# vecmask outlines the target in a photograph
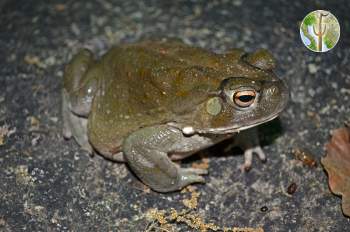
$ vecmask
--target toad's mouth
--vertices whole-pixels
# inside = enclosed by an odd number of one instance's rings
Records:
[[[209,134],[207,133],[216,134],[222,134],[237,133],[240,131],[248,129],[259,125],[267,122],[271,121],[279,116],[279,112],[263,120],[256,122],[252,122],[254,123],[244,126],[235,126],[216,128],[212,128],[196,130],[195,131],[200,134]]]

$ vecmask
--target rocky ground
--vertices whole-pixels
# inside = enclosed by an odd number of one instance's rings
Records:
[[[315,168],[306,166],[294,156],[292,150],[298,148],[306,150],[319,161],[324,154],[323,144],[329,139],[330,130],[342,126],[344,121],[350,117],[350,78],[349,74],[350,36],[349,1],[211,1],[50,1],[2,0],[0,4],[0,179],[0,231],[144,231],[159,230],[163,209],[168,216],[171,208],[179,211],[187,209],[184,219],[196,214],[196,221],[212,222],[219,227],[243,227],[262,228],[266,231],[350,231],[350,221],[341,213],[340,198],[330,194],[327,183],[327,177],[320,164]],[[185,42],[220,52],[232,47],[241,47],[248,51],[264,48],[269,49],[278,60],[277,74],[288,83],[291,93],[290,103],[279,119],[263,126],[261,135],[268,160],[266,165],[254,160],[254,167],[249,173],[241,173],[237,168],[243,161],[243,157],[223,150],[223,143],[205,152],[206,159],[197,156],[184,163],[190,166],[193,162],[208,166],[210,174],[205,185],[196,185],[192,192],[193,210],[186,200],[190,198],[191,192],[163,194],[148,191],[129,171],[124,165],[107,161],[98,156],[90,157],[72,141],[65,141],[61,135],[62,120],[60,107],[63,69],[65,64],[81,46],[90,46],[100,55],[114,44],[137,41],[142,37],[181,37]],[[341,37],[337,46],[329,52],[320,54],[311,52],[302,44],[299,34],[299,24],[306,14],[317,9],[330,10],[338,19],[341,26]],[[192,231],[190,223],[168,219],[167,231]],[[288,187],[293,183],[297,184],[295,193],[288,195]]]

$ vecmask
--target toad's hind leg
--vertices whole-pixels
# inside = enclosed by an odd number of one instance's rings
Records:
[[[89,113],[91,108],[91,104],[97,88],[98,82],[99,74],[96,68],[91,68],[95,63],[92,52],[86,49],[83,49],[77,53],[67,65],[65,69],[63,87],[66,100],[66,105],[69,110],[79,116],[87,117]]]
[[[167,192],[179,190],[188,185],[196,182],[203,183],[205,180],[201,175],[207,174],[207,170],[191,168],[181,168],[169,159],[168,154],[177,150],[178,147],[182,144],[186,145],[185,138],[180,130],[164,125],[156,126],[146,127],[135,132],[128,136],[124,142],[123,147],[124,156],[129,166],[134,172],[143,182],[154,190],[160,192]],[[203,143],[198,146],[202,147]],[[193,147],[189,147],[191,150]]]
[[[82,148],[90,153],[92,152],[92,148],[88,140],[87,127],[87,118],[90,111],[92,98],[96,88],[96,79],[94,78],[93,71],[89,69],[94,62],[92,53],[89,50],[85,49],[76,54],[66,67],[64,77],[64,86],[62,94],[62,103],[63,125],[63,136],[68,139],[73,136],[74,138]]]
[[[93,150],[88,140],[87,127],[87,118],[82,117],[75,114],[70,111],[67,106],[67,98],[66,93],[63,93],[62,105],[63,121],[63,134],[64,138],[69,139],[73,136],[73,137],[77,143],[81,146],[81,148],[91,154]]]

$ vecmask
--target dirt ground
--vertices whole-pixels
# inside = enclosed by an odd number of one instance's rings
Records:
[[[0,4],[0,225],[0,231],[148,231],[161,231],[162,226],[169,231],[192,231],[190,223],[163,217],[161,209],[167,215],[172,212],[186,210],[186,215],[196,215],[196,219],[221,227],[242,227],[261,228],[265,231],[350,231],[350,219],[343,216],[340,206],[341,199],[331,194],[327,184],[327,177],[320,164],[315,168],[306,166],[294,156],[292,150],[298,148],[306,150],[319,161],[324,154],[324,144],[329,138],[330,130],[342,126],[344,121],[350,117],[350,68],[349,63],[350,47],[350,1],[216,1],[110,1],[106,0],[86,1],[54,1],[2,0]],[[179,37],[187,43],[221,52],[233,47],[240,47],[249,52],[265,47],[272,52],[278,61],[277,74],[288,83],[292,96],[287,108],[278,119],[261,127],[261,138],[269,160],[264,165],[255,158],[253,170],[242,174],[237,167],[244,161],[240,150],[225,151],[223,143],[187,161],[183,165],[202,162],[209,170],[205,185],[197,185],[191,191],[166,194],[160,194],[148,190],[133,176],[124,164],[113,163],[98,156],[91,157],[79,148],[74,141],[67,141],[62,138],[61,91],[64,65],[82,46],[91,46],[99,56],[114,44],[133,42],[145,37]],[[301,43],[299,32],[299,25],[306,14],[317,9],[329,10],[337,17],[341,26],[341,39],[334,49],[326,53],[312,53]],[[295,182],[296,192],[288,194],[288,187]],[[197,203],[192,210],[186,199],[191,199]],[[167,223],[161,224],[162,217]]]

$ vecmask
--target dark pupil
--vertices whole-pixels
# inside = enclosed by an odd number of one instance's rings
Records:
[[[254,98],[254,96],[250,95],[243,95],[238,97],[241,102],[245,102],[246,103],[252,101]]]

